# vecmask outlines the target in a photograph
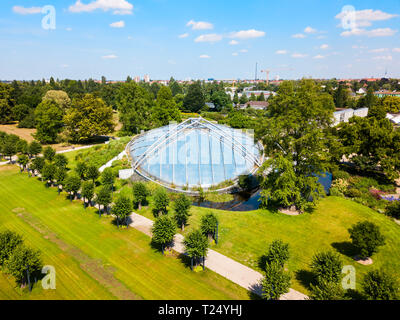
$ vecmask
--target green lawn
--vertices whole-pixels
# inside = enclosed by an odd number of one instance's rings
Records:
[[[112,224],[111,217],[98,218],[95,209],[84,210],[81,202],[70,203],[66,198],[66,194],[58,196],[55,189],[46,189],[43,183],[33,178],[28,178],[27,173],[19,173],[16,167],[0,167],[0,230],[8,229],[13,230],[23,235],[26,243],[32,247],[41,250],[44,263],[55,267],[57,274],[57,290],[44,291],[38,282],[31,294],[17,288],[12,278],[0,272],[0,299],[179,299],[248,299],[249,295],[247,291],[222,277],[208,270],[201,273],[193,273],[176,256],[164,257],[150,246],[150,238],[132,228],[119,230]]]
[[[291,257],[288,266],[293,275],[292,287],[304,293],[308,293],[309,265],[312,257],[317,251],[334,250],[341,254],[344,264],[356,266],[358,281],[369,270],[382,266],[396,274],[400,281],[400,226],[389,218],[367,207],[347,199],[334,197],[328,197],[321,201],[314,213],[297,216],[289,216],[264,210],[259,210],[252,212],[230,212],[194,207],[191,210],[192,215],[189,221],[190,225],[185,230],[184,234],[199,226],[201,216],[208,212],[212,211],[218,216],[220,223],[219,244],[213,249],[255,269],[258,269],[258,260],[265,252],[269,243],[276,239],[281,239],[290,244]],[[387,238],[386,245],[376,254],[372,257],[374,261],[373,266],[363,266],[355,262],[352,258],[353,254],[349,236],[347,231],[355,222],[369,220],[380,226],[382,232]],[[151,209],[151,198],[150,206],[145,208],[139,213],[149,218],[154,219]],[[127,195],[131,193],[125,186],[122,192]]]

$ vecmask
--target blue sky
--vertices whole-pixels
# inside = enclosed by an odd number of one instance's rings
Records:
[[[236,79],[254,78],[255,64],[259,63],[259,69],[271,69],[271,77],[289,78],[314,77],[332,78],[383,77],[387,69],[388,76],[400,78],[400,0],[369,1],[283,0],[277,1],[259,0],[203,1],[185,0],[1,0],[0,5],[0,79],[35,79],[50,78],[99,79],[102,75],[115,80],[147,74],[153,79],[168,79],[171,75],[178,79],[197,78]],[[56,11],[56,28],[48,30],[42,29],[42,19],[46,16],[40,12],[44,5],[53,5]],[[354,14],[341,14],[342,8],[349,4],[356,10]],[[260,73],[258,78],[263,78],[265,74]]]

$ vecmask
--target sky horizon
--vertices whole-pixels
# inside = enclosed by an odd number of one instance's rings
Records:
[[[289,0],[273,1],[251,0],[246,2],[235,0],[227,1],[125,0],[2,0],[0,4],[0,80],[22,80],[58,78],[63,79],[100,79],[103,75],[109,80],[124,80],[127,76],[143,78],[146,73],[154,80],[166,80],[172,77],[179,80],[196,79],[255,79],[255,64],[258,63],[258,79],[266,79],[261,70],[270,70],[270,78],[297,79],[305,77],[320,78],[361,78],[380,77],[400,78],[400,0],[370,1],[334,1],[312,0],[296,1]]]

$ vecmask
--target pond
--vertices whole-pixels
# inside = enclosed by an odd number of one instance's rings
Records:
[[[193,203],[193,205],[201,207],[229,211],[240,212],[253,211],[259,209],[261,202],[261,188],[257,188],[250,192],[241,192],[234,195],[234,200],[227,202],[209,202],[211,201],[197,202]],[[326,172],[326,176],[320,176],[319,181],[324,188],[326,193],[329,194],[329,191],[332,184],[332,174]]]

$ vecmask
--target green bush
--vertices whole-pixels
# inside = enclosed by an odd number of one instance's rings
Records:
[[[330,194],[331,196],[342,197],[345,195],[341,192],[339,190],[337,187],[332,187],[330,190]]]
[[[336,170],[338,171],[334,171],[332,172],[333,178],[334,180],[338,179],[342,179],[346,180],[350,178],[350,174],[348,172],[340,170]]]
[[[345,193],[346,196],[352,198],[361,198],[363,197],[363,193],[359,190],[355,188],[349,188]]]
[[[388,205],[386,212],[387,215],[392,217],[396,219],[400,219],[400,201],[394,201]]]

